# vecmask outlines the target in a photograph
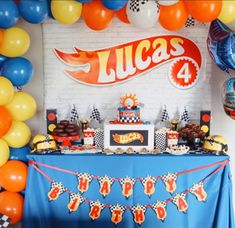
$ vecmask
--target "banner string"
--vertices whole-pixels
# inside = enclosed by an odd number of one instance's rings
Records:
[[[223,168],[231,161],[227,160],[226,160],[222,162],[213,163],[216,164],[222,164],[218,167],[207,176],[205,178],[198,182],[199,183],[205,183],[209,178],[213,176],[217,173]],[[50,182],[52,183],[55,182],[54,180],[45,173],[39,168],[36,165],[37,162],[34,162],[30,161],[29,164],[37,171],[43,176]],[[96,202],[87,198],[80,195],[80,196],[83,200],[84,201],[89,203]],[[172,197],[165,200],[162,200],[163,202],[168,203],[173,201],[174,197]],[[101,204],[106,208],[110,208],[114,206],[115,205],[105,204]],[[152,208],[154,204],[146,204],[148,205],[143,205],[143,207],[148,208]],[[132,206],[126,205],[128,206],[122,206],[126,209],[124,210],[131,210],[132,208]],[[187,194],[190,192],[191,188],[189,188],[184,191],[185,192],[181,192],[186,195]],[[67,188],[63,186],[66,192],[67,192],[70,194],[74,193]],[[212,163],[211,165],[208,167],[211,167]],[[204,166],[203,166],[201,167],[206,167]]]
[[[41,166],[52,169],[63,172],[75,175],[77,175],[81,174],[80,172],[76,172],[69,170],[65,169],[50,165],[44,163],[38,162],[31,160],[29,160],[29,165],[36,165]],[[222,161],[214,163],[199,167],[183,171],[179,172],[176,173],[177,176],[183,175],[189,173],[201,170],[212,167],[218,165],[223,164],[229,162],[229,160],[226,160]],[[119,181],[123,179],[124,178],[111,177],[112,181]],[[138,178],[131,178],[135,181],[141,181],[145,178],[141,177],[136,177]],[[100,176],[90,175],[92,179],[97,179],[103,178]],[[156,180],[164,178],[161,176],[155,176],[155,178]]]

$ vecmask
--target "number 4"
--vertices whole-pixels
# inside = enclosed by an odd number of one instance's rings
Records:
[[[189,72],[189,63],[184,63],[184,64],[181,68],[177,74],[177,78],[182,79],[184,79],[184,83],[188,83],[190,78],[191,78],[191,74]]]

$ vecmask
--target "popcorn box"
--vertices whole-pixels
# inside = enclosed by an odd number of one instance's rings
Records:
[[[84,145],[93,145],[94,143],[94,136],[95,132],[94,134],[94,129],[89,128],[83,131],[84,139]]]
[[[174,131],[171,131],[167,133],[167,146],[169,147],[175,145],[179,144],[178,143],[179,136],[178,132]]]

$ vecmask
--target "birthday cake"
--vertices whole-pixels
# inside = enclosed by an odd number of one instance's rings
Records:
[[[121,107],[118,108],[118,121],[121,123],[130,123],[128,124],[135,123],[139,123],[141,122],[140,117],[140,110],[138,100],[135,94],[128,94],[123,97],[122,96],[120,101]]]

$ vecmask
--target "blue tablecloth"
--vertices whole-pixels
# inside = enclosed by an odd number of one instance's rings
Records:
[[[107,156],[98,155],[28,155],[29,159],[35,161],[82,173],[86,172],[93,175],[116,177],[137,177],[156,176],[183,171],[229,159],[229,156],[197,155],[188,155],[182,156],[162,155],[158,156],[148,155],[117,155]],[[176,206],[172,203],[167,203],[167,217],[164,223],[157,219],[156,215],[153,210],[147,209],[145,216],[145,220],[141,227],[148,228],[234,228],[234,222],[232,202],[232,185],[229,164],[205,181],[205,189],[208,195],[206,202],[199,202],[193,194],[187,194],[187,200],[189,207],[186,214],[178,211]],[[105,208],[101,214],[100,218],[94,221],[90,220],[89,213],[90,208],[88,203],[84,202],[76,212],[70,213],[67,208],[69,197],[67,193],[62,194],[56,201],[49,202],[47,195],[50,188],[50,182],[30,165],[25,195],[24,218],[22,224],[23,228],[114,228],[115,226],[111,221],[111,214],[109,209]],[[97,181],[93,180],[90,185],[89,189],[83,196],[94,201],[98,199],[103,203],[110,204],[130,205],[155,203],[158,200],[162,201],[171,197],[161,180],[157,181],[155,194],[150,198],[144,194],[142,183],[135,183],[133,195],[127,200],[121,193],[121,188],[119,183],[115,182],[112,187],[111,193],[105,199],[99,192],[99,185]],[[197,183],[214,171],[218,166],[208,168],[178,176],[176,193],[180,193],[191,187],[195,183]],[[73,192],[77,192],[77,180],[76,176],[70,174],[44,167],[39,168],[54,180],[61,183]],[[123,216],[123,221],[116,227],[123,228],[129,228],[140,227],[133,220],[133,216],[130,211],[126,211]]]

